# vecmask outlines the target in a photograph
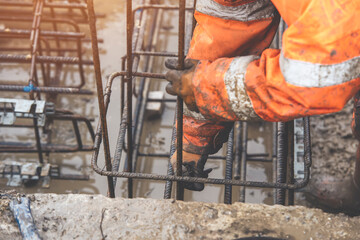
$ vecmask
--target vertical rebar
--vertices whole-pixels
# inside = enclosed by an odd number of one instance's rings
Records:
[[[177,152],[176,173],[177,177],[182,175],[182,154],[183,144],[182,140],[183,132],[183,100],[179,97],[177,97]],[[185,47],[184,42],[185,44],[185,12],[186,0],[179,0],[179,21],[178,54],[178,69],[180,70],[184,69],[184,65]],[[177,182],[176,187],[176,200],[184,200],[184,190],[182,182]]]
[[[148,95],[150,87],[151,80],[145,77],[140,79],[139,83],[138,92],[139,94],[136,101],[134,115],[134,124],[133,137],[134,141],[133,148],[133,169],[136,170],[138,163],[138,159],[141,137],[145,120],[146,107],[148,100]],[[161,24],[162,16],[162,10],[154,9],[151,14],[151,21],[147,21],[150,27],[147,40],[141,42],[146,45],[142,50],[149,51],[155,51],[155,47],[158,40],[159,32]],[[154,64],[154,57],[148,56],[143,56],[143,71],[149,71]],[[143,17],[148,16],[144,14]],[[136,52],[136,46],[135,49]]]
[[[196,26],[197,22],[195,18],[195,14],[193,13],[195,13],[197,0],[194,0],[193,3],[193,11],[192,26],[192,35],[193,33],[193,32]]]
[[[290,184],[294,183],[294,135],[294,121],[289,121],[288,123],[287,121],[288,129],[288,147],[287,166],[287,178],[286,183]],[[293,189],[289,189],[288,191],[287,189],[287,205],[294,205],[294,191]]]
[[[273,136],[272,155],[273,176],[272,175],[273,182],[276,182],[277,180],[277,151],[278,135],[277,131],[278,127],[278,122],[277,124],[276,122],[272,124],[273,128],[273,133],[272,131]],[[277,188],[273,189],[273,201],[275,204],[276,200],[276,189]]]
[[[278,124],[278,133],[277,164],[277,183],[285,183],[286,181],[287,164],[288,148],[288,126],[285,122],[281,122],[279,123]],[[278,204],[285,205],[286,194],[286,190],[284,189],[276,189],[276,200],[275,204]]]
[[[233,152],[234,132],[234,127],[229,134],[229,139],[227,145],[226,163],[225,174],[225,179],[230,180],[232,179],[233,165]],[[232,185],[225,185],[224,202],[226,204],[231,204],[232,202]]]
[[[133,25],[132,4],[132,0],[127,0],[127,12],[126,10],[127,20],[126,26],[127,32],[127,73],[126,77],[127,85],[127,138],[127,157],[128,161],[127,168],[126,172],[133,172],[132,165],[133,165],[132,158],[132,151],[133,153],[132,145],[133,141],[132,140],[132,67],[133,63],[132,48],[132,35]],[[128,197],[131,198],[133,197],[133,179],[128,177]]]
[[[105,158],[105,162],[107,171],[111,171],[112,167],[111,160],[109,144],[108,132],[107,128],[106,111],[104,103],[104,99],[102,82],[100,62],[98,46],[97,34],[96,27],[96,18],[94,10],[93,0],[87,0],[89,20],[90,29],[92,46],[93,58],[95,73],[97,89],[99,110],[100,110],[100,121],[102,132],[104,148]],[[112,176],[107,176],[108,188],[108,196],[114,199],[115,195],[113,181]]]
[[[78,121],[76,120],[72,120],[74,130],[76,139],[77,141],[78,149],[82,149],[83,146],[81,137],[79,128],[78,123]]]
[[[85,84],[85,78],[83,66],[82,54],[83,56],[82,49],[82,41],[79,37],[79,39],[77,39],[77,52],[79,64],[78,63],[79,68],[79,72],[80,78],[81,84],[80,82],[79,88],[83,87]]]
[[[311,144],[310,125],[310,119],[309,117],[305,117],[304,119],[303,117],[304,130],[303,135],[304,133],[304,159],[306,167],[310,168],[312,163],[312,159]],[[305,174],[308,174],[308,171],[305,171]],[[304,178],[310,177],[305,175]]]
[[[37,0],[35,3],[34,14],[34,18],[32,24],[32,28],[30,36],[31,48],[31,64],[29,82],[29,88],[30,86],[29,93],[30,99],[34,99],[34,93],[32,88],[38,85],[38,83],[35,79],[36,63],[36,55],[37,57],[39,39],[40,31],[41,15],[43,10],[44,2],[43,0]],[[40,94],[40,93],[36,94],[39,98]]]
[[[121,76],[120,87],[120,115],[120,119],[122,118],[125,105],[125,90],[124,92],[125,86],[125,80],[124,76]],[[125,71],[125,67],[126,61],[125,63],[125,58],[121,58],[121,71]]]
[[[37,149],[40,163],[42,164],[44,163],[43,158],[41,142],[41,139],[39,131],[38,122],[38,116],[36,114],[36,104],[34,103],[31,107],[31,112],[33,115],[33,119],[34,129],[36,141]]]
[[[242,125],[242,148],[241,165],[241,169],[240,178],[242,181],[246,181],[247,163],[247,147],[248,129],[248,124],[247,122],[243,122]],[[240,196],[239,201],[241,202],[245,202],[245,197],[246,199],[245,192],[246,194],[246,189],[245,187],[241,187],[240,190]]]
[[[176,147],[176,135],[177,137],[176,127],[173,127],[171,141],[170,156],[171,156],[175,153]],[[167,181],[165,185],[164,198],[165,199],[169,199],[171,198],[172,186],[172,181]],[[174,175],[173,167],[171,163],[171,161],[169,161],[167,173],[167,175]],[[175,125],[177,117],[175,113],[174,121],[174,125]]]
[[[241,129],[242,125],[241,122],[237,121],[234,125],[234,132],[235,150],[235,157],[234,161],[235,167],[234,179],[239,180],[240,178],[241,161],[242,147],[242,140]]]

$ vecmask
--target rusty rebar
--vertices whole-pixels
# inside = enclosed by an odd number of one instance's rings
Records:
[[[229,139],[227,145],[226,161],[225,172],[225,179],[230,180],[232,179],[233,173],[233,160],[234,152],[233,154],[234,138],[234,129],[233,127],[229,135]],[[227,204],[231,204],[232,202],[232,186],[230,185],[225,185],[224,199],[224,203]]]
[[[177,106],[176,110],[177,114],[177,144],[176,173],[176,176],[182,176],[182,160],[183,138],[182,140],[183,134],[183,101],[181,97],[177,97]],[[178,43],[178,68],[176,68],[180,70],[184,69],[185,44],[185,14],[186,0],[179,0],[179,20]],[[176,200],[184,200],[184,190],[182,182],[176,182]]]
[[[92,43],[92,47],[94,66],[96,81],[98,97],[98,101],[100,112],[100,117],[101,121],[100,122],[102,131],[105,159],[106,167],[107,171],[112,171],[112,166],[110,152],[108,133],[107,127],[106,114],[103,91],[102,82],[100,62],[98,46],[97,37],[96,22],[96,18],[94,10],[93,0],[87,0],[88,8],[89,21]],[[108,193],[109,197],[114,198],[115,196],[112,176],[108,176]]]
[[[133,171],[132,167],[132,150],[133,152],[132,145],[133,144],[132,137],[132,83],[133,77],[132,70],[133,62],[132,53],[133,49],[132,40],[133,25],[132,4],[132,0],[127,0],[126,7],[127,11],[126,12],[127,17],[126,20],[126,28],[127,50],[127,72],[126,76],[127,86],[127,108],[128,112],[127,117],[127,160],[128,162],[126,171],[130,173]],[[130,177],[128,180],[128,197],[131,198],[133,197],[133,182]]]
[[[43,9],[44,1],[42,0],[37,0],[35,4],[34,16],[30,35],[31,49],[30,53],[31,57],[31,63],[29,80],[28,82],[30,89],[29,93],[30,99],[34,99],[34,93],[32,90],[33,85],[34,87],[38,86],[38,83],[36,78],[35,80],[36,68],[36,58],[38,51],[38,47],[40,30],[41,16]],[[39,94],[37,96],[39,99]]]
[[[74,88],[56,87],[35,87],[31,90],[34,92],[43,93],[52,93],[71,94],[91,95],[92,95],[93,91]],[[24,92],[28,92],[28,90],[29,86],[15,85],[0,85],[0,91],[5,91]]]
[[[278,139],[277,160],[277,183],[285,183],[286,181],[287,167],[288,145],[288,124],[283,122],[279,122],[281,123],[278,123]],[[276,192],[276,199],[275,203],[278,204],[285,205],[286,196],[286,192],[285,189],[277,189]]]
[[[248,123],[246,122],[242,122],[242,133],[241,131],[242,139],[242,145],[241,160],[240,179],[241,181],[246,182],[247,164],[247,149],[248,129]],[[240,188],[240,194],[239,201],[241,202],[245,202],[246,198],[246,191],[245,184],[244,186]]]

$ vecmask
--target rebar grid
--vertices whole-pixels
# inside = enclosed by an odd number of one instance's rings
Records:
[[[19,47],[2,47],[0,50],[0,63],[30,63],[28,85],[10,84],[0,84],[0,91],[7,91],[28,92],[31,99],[40,99],[40,93],[83,94],[92,94],[92,91],[82,89],[85,83],[84,65],[93,65],[92,60],[83,60],[83,42],[90,40],[85,38],[85,34],[80,29],[79,23],[87,23],[86,4],[80,0],[65,2],[67,1],[53,3],[52,0],[20,1],[6,1],[2,0],[0,3],[0,21],[9,24],[5,29],[0,29],[0,38],[17,39],[30,39],[29,48]],[[61,69],[63,69],[63,65],[77,65],[80,81],[78,84],[67,86],[58,86]],[[28,29],[22,29],[14,28],[14,23],[31,24]],[[62,42],[69,41],[74,42],[76,47],[70,48],[64,48]],[[41,30],[40,25],[45,24],[52,24],[53,30]],[[40,84],[37,69],[38,64],[40,66],[43,84]],[[59,9],[62,9],[61,13],[67,13],[67,18],[63,19],[58,15]],[[68,28],[73,28],[72,32],[59,30],[61,26]],[[77,56],[65,56],[68,54],[74,54]],[[55,41],[55,45],[50,43]],[[52,55],[53,51],[56,55]]]
[[[29,93],[29,99],[34,100],[31,111],[26,117],[32,120],[32,124],[1,125],[0,127],[33,128],[35,136],[35,145],[31,143],[12,142],[6,141],[0,143],[0,152],[7,153],[38,153],[39,162],[44,163],[43,155],[49,156],[50,153],[69,153],[81,151],[92,151],[94,146],[84,144],[82,137],[84,133],[80,133],[79,123],[84,123],[92,141],[94,141],[95,135],[91,124],[93,120],[66,110],[57,109],[52,113],[46,113],[46,122],[42,133],[51,134],[50,126],[56,121],[67,121],[72,127],[76,142],[75,144],[54,144],[48,139],[45,143],[41,141],[40,127],[38,123],[40,114],[34,112],[36,101],[42,98],[41,93],[47,93],[45,98],[54,100],[57,94],[74,94],[91,95],[93,91],[82,89],[86,81],[85,77],[84,66],[93,64],[93,60],[84,60],[83,43],[90,40],[85,38],[85,33],[81,31],[80,24],[88,23],[87,6],[83,0],[57,1],[56,3],[51,0],[27,0],[9,1],[1,0],[0,5],[0,22],[7,24],[0,32],[0,39],[6,39],[28,41],[27,45],[13,46],[0,46],[0,63],[29,63],[29,77],[26,85],[18,81],[14,84],[6,84],[0,83],[0,91]],[[58,83],[62,72],[65,65],[76,65],[80,83],[69,86],[62,86]],[[14,109],[7,109],[0,104],[0,112],[5,113],[10,110],[15,113]],[[50,30],[42,30],[42,24],[52,25]],[[65,47],[64,42],[74,42],[74,47]],[[38,73],[39,65],[41,72],[43,84],[40,84]],[[20,24],[26,28],[22,29],[17,28]],[[66,14],[66,19],[62,19],[63,15]]]
[[[245,201],[245,187],[254,187],[284,189],[288,191],[288,204],[292,204],[293,189],[303,188],[308,182],[310,173],[311,159],[311,152],[309,126],[309,118],[304,118],[304,143],[305,147],[304,158],[304,178],[299,181],[295,181],[287,169],[281,169],[279,175],[279,169],[274,168],[277,176],[275,182],[268,182],[246,181],[246,161],[274,162],[272,164],[289,164],[294,158],[286,153],[288,146],[287,141],[293,138],[287,129],[280,128],[274,132],[274,151],[271,159],[264,159],[262,154],[251,158],[247,153],[247,134],[248,130],[247,123],[237,122],[234,129],[230,134],[226,159],[226,170],[225,179],[186,177],[181,176],[182,156],[182,100],[178,98],[175,118],[171,145],[170,154],[154,154],[140,153],[138,149],[139,139],[143,122],[143,117],[139,117],[142,121],[137,121],[139,112],[135,111],[135,123],[133,119],[133,113],[132,98],[134,94],[133,89],[133,78],[140,77],[144,80],[156,81],[165,78],[163,73],[143,72],[138,72],[137,68],[140,56],[152,57],[178,56],[178,69],[183,69],[185,50],[185,11],[193,11],[193,8],[187,8],[185,0],[179,0],[179,6],[151,5],[147,4],[132,9],[132,0],[127,0],[127,55],[123,58],[122,71],[113,73],[108,80],[103,94],[100,63],[95,62],[98,58],[98,51],[93,51],[96,75],[100,114],[100,124],[97,129],[91,165],[98,174],[108,177],[108,196],[115,197],[115,191],[116,177],[128,178],[128,197],[133,197],[132,179],[144,179],[166,181],[164,198],[171,198],[172,182],[176,182],[175,199],[183,200],[184,190],[181,183],[188,182],[218,184],[225,185],[224,203],[232,203],[232,186],[242,186],[240,201]],[[143,39],[142,33],[143,29],[134,28],[134,20],[145,21],[140,17],[136,19],[136,15],[145,14],[148,9],[167,11],[176,9],[179,13],[179,26],[178,53],[158,52],[153,52],[149,50],[138,49],[136,43]],[[112,162],[109,148],[109,144],[106,115],[110,100],[112,85],[117,77],[121,82],[121,118],[120,127],[114,160]],[[177,149],[176,173],[173,172],[173,167],[169,161],[168,175],[141,173],[135,173],[137,156],[164,157],[169,158]],[[97,42],[94,7],[89,7],[89,15],[91,27],[92,48],[97,49]],[[106,170],[101,169],[98,165],[99,152],[102,141],[104,146]],[[127,155],[124,171],[119,171],[120,162],[122,151],[126,151]],[[287,126],[292,123],[280,123],[279,126]],[[283,200],[284,194],[275,197]],[[88,5],[93,6],[92,0],[88,0]],[[137,96],[142,96],[144,92],[140,92]],[[285,153],[277,156],[276,152]],[[125,95],[125,84],[128,86]],[[125,136],[127,136],[126,147],[125,146]],[[171,98],[163,101],[173,101]],[[285,173],[285,180],[281,177]],[[235,170],[232,169],[235,163]],[[140,127],[140,131],[135,130]]]

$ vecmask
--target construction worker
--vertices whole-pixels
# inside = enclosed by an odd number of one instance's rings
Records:
[[[185,70],[177,70],[173,61],[167,61],[166,65],[170,70],[166,75],[168,81],[167,92],[182,97],[187,106],[184,111],[183,163],[186,176],[207,177],[210,170],[203,170],[208,155],[217,152],[225,140],[233,121],[287,121],[306,116],[325,114],[339,111],[360,89],[360,0],[304,0],[300,1],[280,0],[197,0],[195,15],[197,22],[185,64]],[[360,210],[360,161],[358,157],[354,176],[347,179],[335,179],[325,178],[316,182],[312,195],[330,207],[351,211]],[[284,19],[288,27],[283,35],[281,50],[268,48],[278,28],[280,16]],[[360,101],[356,97],[353,124],[355,135],[360,141]],[[200,183],[187,183],[185,187],[200,192],[205,186]],[[176,162],[176,153],[170,161]]]

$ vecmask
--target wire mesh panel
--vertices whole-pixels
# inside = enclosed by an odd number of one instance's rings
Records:
[[[309,119],[305,117],[303,126],[304,136],[304,179],[294,180],[291,147],[293,143],[292,123],[284,123],[274,124],[273,138],[273,150],[271,154],[249,154],[247,150],[249,126],[247,122],[236,122],[230,134],[225,156],[211,156],[210,158],[225,162],[225,178],[203,178],[182,176],[182,143],[183,103],[180,97],[176,99],[176,109],[171,139],[171,147],[169,153],[149,153],[140,151],[140,141],[144,120],[145,105],[153,100],[149,96],[149,84],[165,79],[165,74],[153,71],[152,64],[155,58],[176,57],[178,62],[178,69],[184,69],[184,61],[192,30],[195,24],[192,16],[196,2],[180,0],[177,5],[165,5],[152,1],[143,1],[142,5],[133,7],[133,0],[127,0],[126,21],[127,38],[126,45],[126,55],[122,59],[122,70],[111,74],[104,89],[102,85],[100,61],[98,51],[94,9],[92,0],[88,0],[92,42],[100,113],[100,119],[95,138],[95,150],[92,157],[92,167],[98,173],[108,178],[108,193],[110,197],[115,197],[115,186],[118,178],[127,178],[127,185],[128,197],[135,197],[133,179],[165,181],[165,187],[164,198],[171,198],[175,193],[175,198],[180,200],[184,199],[184,192],[183,183],[189,182],[224,185],[224,203],[232,203],[232,186],[241,186],[240,201],[245,201],[245,187],[277,188],[283,191],[275,197],[279,199],[284,199],[284,191],[287,196],[287,203],[292,204],[293,190],[303,187],[308,183],[311,160],[309,126]],[[155,51],[152,47],[157,38],[161,25],[162,15],[175,11],[178,15],[178,30],[177,35],[178,48],[177,52]],[[111,156],[108,132],[107,111],[111,98],[113,83],[120,80],[121,92],[119,134],[116,142],[115,155]],[[167,174],[146,173],[137,171],[138,157],[148,157],[169,158],[177,150],[176,172],[173,171],[173,167],[169,161]],[[271,162],[274,166],[274,181],[248,181],[246,177],[247,173],[246,166],[250,162]],[[98,161],[101,144],[103,144],[106,171],[98,165]],[[161,99],[160,102],[174,102],[175,99]],[[134,96],[136,100],[134,107],[133,103]],[[171,188],[175,184],[175,191]],[[126,152],[126,157],[122,156]],[[119,168],[123,164],[123,169]]]

